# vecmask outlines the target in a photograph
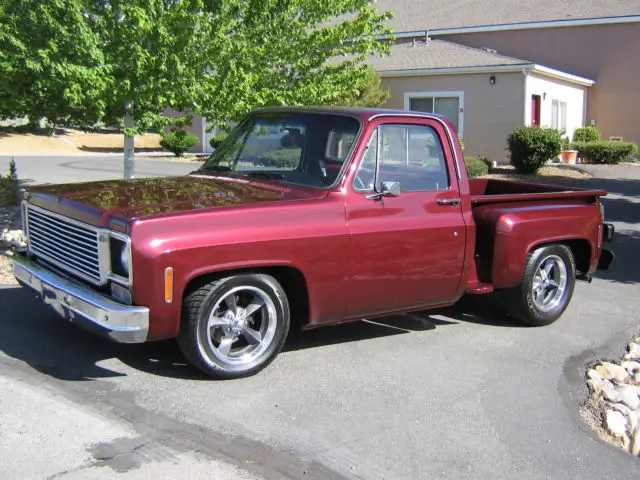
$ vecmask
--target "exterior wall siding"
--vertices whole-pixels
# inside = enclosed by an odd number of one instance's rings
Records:
[[[575,129],[583,125],[585,116],[585,105],[587,94],[586,87],[582,87],[532,74],[527,77],[526,82],[525,105],[525,114],[524,119],[525,125],[531,125],[531,99],[532,95],[539,95],[541,98],[541,109],[540,107],[541,119],[540,126],[545,127],[550,127],[554,126],[552,122],[552,104],[553,100],[558,100],[567,104],[566,120],[566,130],[564,135],[572,139]]]
[[[440,92],[445,91],[464,92],[464,138],[466,155],[483,155],[492,160],[503,162],[507,160],[506,137],[517,126],[523,125],[525,116],[525,76],[521,73],[495,73],[496,80],[494,85],[490,84],[489,79],[492,74],[481,74],[387,77],[382,80],[382,87],[390,89],[391,96],[384,106],[390,108],[405,109],[405,92]]]
[[[588,90],[586,124],[594,120],[605,138],[620,136],[629,141],[640,142],[640,63],[637,59],[640,36],[640,23],[601,25],[492,32],[441,36],[440,39],[478,48],[484,47],[496,49],[498,53],[524,59],[563,71],[594,79],[597,83]]]

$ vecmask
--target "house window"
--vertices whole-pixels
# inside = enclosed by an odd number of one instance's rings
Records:
[[[568,103],[553,99],[552,102],[552,107],[551,126],[552,128],[562,132],[566,131],[567,125],[567,104]]]
[[[450,120],[459,134],[463,137],[463,122],[464,92],[442,91],[444,92],[409,92],[405,93],[405,109],[408,110],[439,114]]]

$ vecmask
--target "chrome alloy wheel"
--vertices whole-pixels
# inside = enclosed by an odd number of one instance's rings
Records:
[[[565,262],[558,255],[550,255],[543,260],[538,267],[534,275],[532,284],[531,297],[536,308],[543,312],[553,311],[562,303],[566,294],[568,282],[568,272]]]
[[[274,338],[277,326],[276,319],[276,306],[268,294],[259,288],[252,286],[239,286],[228,291],[217,301],[212,309],[208,319],[204,342],[207,349],[221,363],[235,367],[246,367],[256,362],[270,346]]]

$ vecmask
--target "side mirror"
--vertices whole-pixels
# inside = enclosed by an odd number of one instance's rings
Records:
[[[390,197],[397,197],[401,194],[400,182],[382,182],[382,192],[383,196]]]
[[[385,197],[397,197],[401,194],[400,182],[387,181],[386,182],[382,182],[381,191],[370,194],[364,197],[368,199],[379,200]]]

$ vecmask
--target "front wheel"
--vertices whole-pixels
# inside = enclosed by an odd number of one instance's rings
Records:
[[[572,297],[575,285],[575,260],[571,250],[565,245],[556,244],[538,248],[528,254],[522,284],[518,287],[504,291],[503,296],[507,312],[520,321],[532,326],[544,326],[555,322],[565,311]]]
[[[189,362],[210,376],[223,379],[245,377],[256,373],[267,366],[278,355],[287,337],[290,321],[289,306],[285,292],[275,278],[265,274],[253,273],[237,275],[205,282],[185,296],[181,329],[177,340],[181,350]]]

